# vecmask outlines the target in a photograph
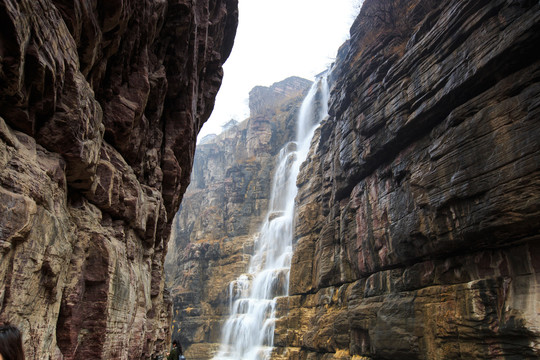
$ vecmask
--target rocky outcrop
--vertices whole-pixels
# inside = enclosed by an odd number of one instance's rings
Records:
[[[94,1],[30,0],[1,0],[0,5],[0,187],[0,321],[8,321],[19,326],[23,333],[27,359],[148,359],[164,350],[170,337],[171,300],[164,286],[163,265],[172,220],[189,181],[197,133],[210,114],[222,77],[222,65],[230,53],[237,25],[237,0]]]
[[[538,310],[540,262],[539,234],[540,230],[540,106],[540,64],[536,48],[540,38],[540,4],[536,1],[439,1],[366,0],[361,13],[351,29],[351,38],[340,50],[332,76],[330,116],[320,127],[298,180],[296,242],[291,271],[290,296],[279,300],[281,318],[277,324],[274,359],[537,359],[540,355],[540,314]]]
[[[228,312],[229,283],[247,271],[254,237],[259,229],[268,208],[271,180],[279,149],[294,138],[297,113],[311,82],[294,76],[269,87],[256,87],[250,93],[250,118],[230,128],[214,138],[199,144],[196,152],[191,182],[176,218],[174,230],[166,263],[166,271],[171,283],[174,306],[173,331],[179,336],[188,359],[209,359],[219,346],[221,326]]]

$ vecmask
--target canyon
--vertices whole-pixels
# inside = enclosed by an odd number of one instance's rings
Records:
[[[272,359],[310,360],[429,359],[537,359],[540,355],[539,275],[540,271],[540,183],[539,68],[540,6],[537,1],[494,1],[366,0],[351,30],[350,38],[340,49],[330,74],[329,115],[316,130],[308,156],[299,173],[294,232],[294,251],[290,270],[289,295],[278,297]],[[281,138],[284,126],[271,115],[261,126],[255,125],[256,111],[250,118],[198,147],[191,184],[176,220],[167,265],[175,311],[173,325],[190,359],[210,359],[218,350],[221,332],[231,300],[229,284],[246,271],[267,205],[268,183],[274,170],[276,151],[292,137],[271,145],[269,139]]]
[[[9,322],[22,329],[26,359],[150,359],[162,354],[170,346],[171,332],[172,300],[164,282],[163,266],[172,222],[189,181],[198,131],[211,113],[223,74],[222,65],[231,52],[238,22],[237,0],[117,0],[104,2],[93,0],[1,0],[0,5],[0,299],[0,322]]]
[[[210,115],[223,77],[223,64],[231,53],[238,23],[238,0],[0,0],[0,323],[9,322],[22,329],[26,359],[154,359],[165,352],[172,339],[179,339],[189,360],[209,360],[217,353],[236,289],[234,281],[247,272],[268,209],[279,151],[294,144],[297,117],[312,81],[296,77],[252,89],[249,99],[250,115],[245,121],[230,120],[221,134],[197,140],[197,134]],[[540,2],[533,0],[366,0],[328,74],[329,91],[328,113],[316,130],[298,176],[287,295],[276,297],[271,360],[536,359],[540,356],[540,171]]]

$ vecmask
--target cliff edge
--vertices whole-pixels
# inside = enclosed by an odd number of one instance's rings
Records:
[[[276,325],[276,359],[538,359],[540,352],[539,274],[540,270],[540,125],[540,63],[536,49],[540,40],[540,4],[536,1],[491,1],[367,0],[351,29],[351,39],[340,49],[332,77],[329,117],[320,127],[298,180],[296,242],[290,277],[290,297],[280,299],[281,318]]]
[[[92,0],[1,0],[0,5],[0,249],[0,321],[8,321],[20,327],[23,332],[27,359],[147,359],[163,351],[170,337],[171,299],[164,287],[163,266],[172,220],[189,181],[197,133],[210,114],[222,79],[222,64],[230,54],[237,26],[237,0],[141,0],[118,0],[105,2]]]

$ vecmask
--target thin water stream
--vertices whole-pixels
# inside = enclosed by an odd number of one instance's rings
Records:
[[[213,360],[269,360],[273,347],[276,297],[288,296],[289,274],[292,252],[294,205],[297,192],[296,181],[301,163],[306,159],[312,137],[316,128],[322,119],[327,115],[329,90],[326,76],[321,76],[312,86],[302,104],[298,117],[296,141],[287,144],[281,149],[278,159],[278,163],[273,180],[268,212],[254,245],[254,251],[247,274],[243,274],[230,284],[229,291],[230,315],[223,326],[220,350]]]

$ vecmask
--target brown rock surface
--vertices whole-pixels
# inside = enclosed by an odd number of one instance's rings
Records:
[[[320,126],[310,159],[299,174],[298,219],[295,233],[297,242],[292,262],[290,296],[279,300],[281,317],[276,328],[276,359],[537,359],[540,355],[540,312],[538,307],[540,264],[540,125],[540,62],[536,52],[540,37],[540,4],[536,1],[438,1],[367,0],[351,31],[351,39],[341,48],[333,71],[329,119]]]
[[[256,109],[251,106],[251,117],[197,146],[191,183],[188,189],[176,218],[166,263],[166,272],[171,283],[174,306],[173,331],[178,334],[185,349],[186,358],[195,360],[210,359],[219,346],[221,325],[228,313],[229,283],[247,271],[255,233],[258,232],[267,210],[271,181],[279,149],[294,138],[297,114],[304,96],[311,84],[308,80],[292,77],[268,87],[256,87],[250,94],[250,104],[258,104]]]
[[[14,323],[23,330],[27,359],[147,359],[163,351],[169,341],[172,302],[164,286],[163,265],[172,219],[189,181],[197,133],[210,114],[222,77],[222,64],[230,53],[237,24],[237,0],[166,1],[24,0],[20,1],[2,0],[0,4],[0,230],[0,320]]]

